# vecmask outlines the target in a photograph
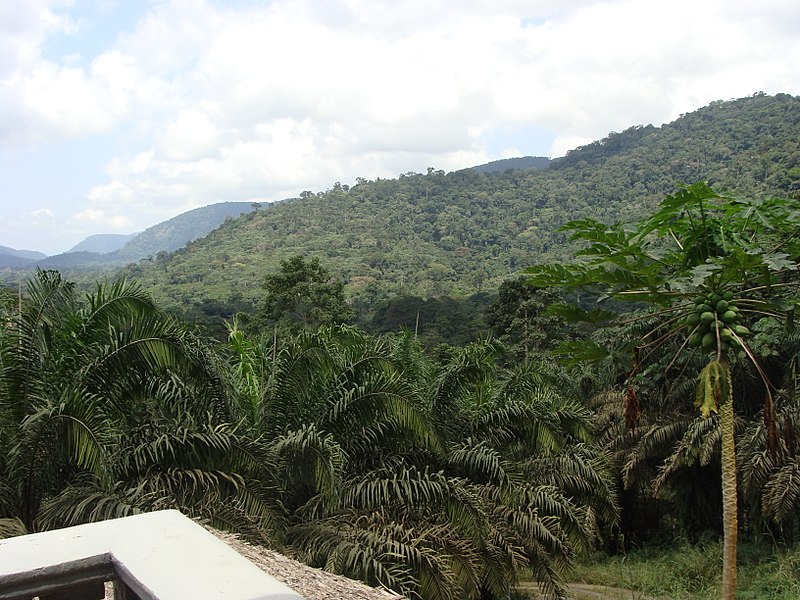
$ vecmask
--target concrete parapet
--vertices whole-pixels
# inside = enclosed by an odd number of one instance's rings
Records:
[[[118,580],[128,587],[128,599],[134,594],[143,600],[177,600],[211,598],[218,600],[304,600],[301,596],[254,565],[202,527],[175,510],[167,510],[0,540],[0,599],[61,598],[79,597],[70,594],[81,588],[88,591],[100,581]],[[94,598],[91,592],[81,598]]]

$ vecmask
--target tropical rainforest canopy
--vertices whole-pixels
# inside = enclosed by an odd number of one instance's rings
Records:
[[[800,408],[798,370],[800,340],[794,330],[800,253],[798,98],[757,96],[729,103],[717,103],[661,128],[637,127],[572,152],[546,169],[418,174],[345,186],[251,211],[183,249],[128,266],[119,277],[88,285],[89,272],[72,279],[55,271],[39,271],[0,295],[0,535],[5,536],[170,507],[293,555],[314,565],[423,599],[508,598],[519,578],[533,576],[552,597],[564,597],[568,565],[590,550],[617,552],[678,534],[689,540],[725,534],[726,542],[767,538],[790,547],[800,535]],[[726,554],[725,598],[735,591],[735,555]]]

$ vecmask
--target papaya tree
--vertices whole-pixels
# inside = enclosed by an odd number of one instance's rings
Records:
[[[680,353],[697,353],[705,358],[696,383],[695,404],[704,416],[718,414],[721,444],[724,551],[722,598],[733,599],[736,587],[737,493],[732,368],[751,362],[763,381],[765,422],[770,438],[775,439],[773,387],[748,344],[748,323],[764,316],[784,318],[789,326],[796,301],[797,270],[800,253],[800,213],[795,202],[777,199],[758,200],[738,199],[718,194],[707,183],[697,182],[666,197],[651,216],[637,223],[608,225],[589,218],[569,223],[562,228],[583,245],[572,263],[534,266],[528,270],[532,284],[581,289],[582,297],[596,300],[598,307],[559,304],[554,313],[604,326],[619,326],[638,321],[646,325],[638,330],[642,333],[627,345],[633,363],[624,382],[627,421],[634,424],[640,411],[636,390],[637,374],[679,339],[677,354],[668,363],[666,373],[675,366]],[[606,359],[611,351],[595,341],[567,343],[560,351],[584,359]],[[639,312],[619,310],[620,301],[630,301]],[[607,310],[604,304],[610,304],[618,310]]]

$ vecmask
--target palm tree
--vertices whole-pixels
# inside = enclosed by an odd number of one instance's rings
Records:
[[[574,264],[531,267],[532,283],[587,289],[599,299],[610,298],[649,304],[657,308],[644,317],[618,316],[613,312],[562,306],[561,314],[614,325],[640,320],[655,323],[640,336],[633,355],[633,367],[625,384],[630,418],[637,415],[636,376],[673,337],[689,330],[678,352],[700,352],[708,358],[698,377],[694,402],[704,416],[719,412],[722,476],[724,547],[723,598],[734,597],[736,584],[737,495],[733,403],[732,358],[749,360],[762,376],[766,398],[765,409],[770,439],[775,439],[771,385],[745,340],[749,331],[741,322],[749,315],[777,315],[784,309],[776,290],[796,280],[792,278],[800,252],[796,211],[788,200],[750,201],[720,196],[704,183],[695,183],[666,198],[651,217],[635,225],[606,225],[590,218],[568,224],[565,229],[573,232],[573,239],[586,243]],[[594,342],[581,350],[586,357],[603,358],[609,354]],[[672,359],[665,370],[670,373],[676,362]],[[576,351],[578,344],[565,350]]]
[[[386,494],[386,485],[402,468],[405,453],[424,451],[437,454],[442,448],[434,430],[415,406],[412,389],[390,359],[389,344],[350,327],[323,327],[315,331],[305,330],[290,339],[275,337],[256,343],[249,341],[234,321],[230,331],[228,380],[234,405],[253,435],[259,437],[278,462],[277,478],[284,482],[279,500],[288,510],[290,526],[287,537],[298,555],[313,564],[372,583],[405,589],[415,585],[408,562],[411,558],[390,557],[386,547],[400,543],[398,536],[409,537],[414,528],[403,529],[396,521],[378,536],[375,531],[381,522],[378,512],[391,504]],[[430,488],[429,474],[407,471],[405,475]],[[451,501],[449,487],[439,493]]]
[[[495,529],[490,538],[504,541],[508,546],[489,545],[484,551],[495,560],[486,560],[494,569],[486,573],[483,584],[492,597],[505,597],[519,574],[519,564],[497,560],[498,556],[514,557],[513,547],[524,548],[521,563],[530,568],[544,589],[556,596],[565,594],[561,577],[577,548],[590,548],[597,538],[602,524],[609,525],[617,520],[617,507],[607,468],[607,457],[593,445],[592,415],[579,401],[577,390],[570,394],[571,383],[545,363],[526,362],[511,370],[498,367],[499,347],[486,341],[473,344],[458,352],[433,378],[430,405],[449,442],[445,468],[452,474],[465,479],[489,500]]]
[[[311,564],[421,598],[498,598],[507,595],[521,568],[532,566],[553,594],[561,594],[560,571],[569,562],[574,546],[591,538],[590,497],[603,495],[602,459],[581,445],[589,436],[589,414],[575,403],[538,389],[535,369],[508,375],[496,365],[496,348],[487,343],[470,346],[444,367],[437,367],[425,355],[413,336],[373,338],[348,326],[305,331],[291,339],[274,338],[252,344],[233,323],[229,345],[231,397],[252,428],[280,459],[280,478],[288,483],[280,500],[290,513],[287,538],[293,553]],[[609,496],[597,504],[599,513],[615,510]],[[562,467],[558,474],[547,468],[547,460]]]
[[[237,520],[244,526],[264,525],[271,514],[250,473],[258,462],[228,417],[226,393],[208,350],[181,326],[158,311],[141,287],[124,282],[101,284],[82,301],[73,286],[55,272],[39,271],[29,283],[22,309],[0,330],[0,439],[2,454],[0,489],[5,516],[18,519],[28,531],[129,514],[143,510],[172,507],[222,523]]]
[[[753,342],[762,346],[755,350],[764,356],[765,368],[781,373],[783,377],[777,378],[775,423],[777,432],[777,443],[775,448],[770,448],[769,431],[762,419],[752,420],[740,434],[741,471],[743,495],[750,504],[752,513],[759,515],[772,534],[778,534],[786,540],[796,539],[800,522],[800,445],[798,438],[800,427],[800,382],[797,369],[800,356],[800,337],[795,333],[779,337],[768,334],[776,331],[777,322],[772,322],[758,328],[765,333],[759,332]],[[761,337],[774,342],[775,346],[771,348],[759,343]]]

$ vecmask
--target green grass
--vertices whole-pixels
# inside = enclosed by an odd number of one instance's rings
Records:
[[[722,553],[722,542],[707,542],[692,545],[686,544],[671,548],[647,548],[630,552],[625,556],[610,557],[598,554],[583,559],[568,576],[569,581],[630,589],[652,596],[674,599],[711,600],[719,597],[721,581]],[[777,550],[766,540],[763,544],[748,543],[739,545],[737,599],[765,599],[800,600],[800,546],[790,550]]]

